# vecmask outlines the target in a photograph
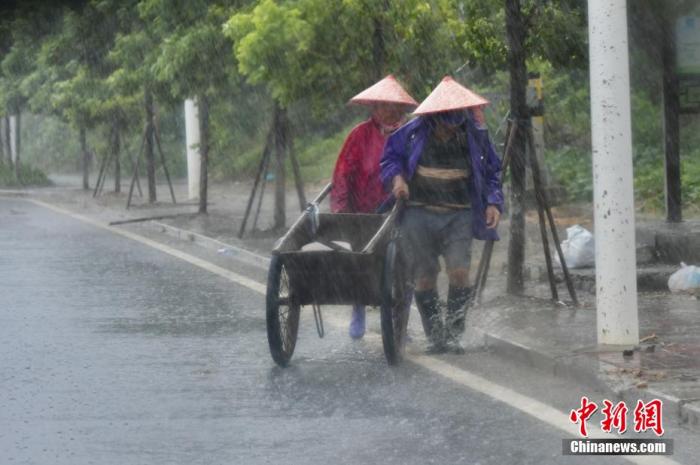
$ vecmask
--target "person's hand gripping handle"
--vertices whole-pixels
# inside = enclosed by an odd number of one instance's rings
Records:
[[[486,225],[488,229],[492,229],[496,228],[499,222],[500,218],[500,212],[496,206],[492,205],[488,205],[485,212],[485,217]]]
[[[393,182],[392,193],[396,199],[408,199],[409,195],[409,189],[407,183],[401,175],[398,175],[393,178]]]

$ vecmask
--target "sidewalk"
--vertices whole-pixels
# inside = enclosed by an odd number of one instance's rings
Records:
[[[535,217],[528,217],[526,256],[527,297],[504,297],[507,237],[495,246],[491,270],[482,305],[471,310],[468,317],[468,338],[484,343],[494,351],[539,370],[574,379],[584,385],[603,389],[612,399],[623,400],[634,407],[637,399],[663,399],[666,417],[700,431],[700,301],[690,296],[672,295],[666,292],[640,292],[639,298],[640,336],[643,341],[631,357],[624,357],[621,352],[601,352],[596,349],[595,296],[585,290],[587,280],[577,279],[581,308],[552,304],[543,266]],[[242,182],[211,185],[209,214],[205,216],[189,215],[143,223],[154,230],[227,254],[262,268],[266,267],[266,257],[280,233],[268,230],[272,216],[272,193],[270,188],[262,205],[258,230],[240,240],[237,236],[251,185]],[[126,195],[106,194],[97,198],[74,187],[62,185],[53,188],[34,190],[30,195],[106,222],[131,218],[196,212],[197,205],[187,201],[174,206],[166,202],[169,198],[167,186],[159,186],[158,192],[163,201],[153,205],[144,205],[139,198],[129,211],[125,210]],[[287,224],[291,224],[300,213],[295,194],[290,192],[287,201]],[[560,212],[558,220],[563,239],[565,226],[587,221],[579,217],[562,217]],[[177,199],[185,199],[186,185],[176,182],[175,190]],[[673,268],[670,264],[650,263],[662,269],[660,277]],[[322,186],[307,186],[307,194],[310,199]],[[475,243],[473,260],[478,260],[482,244]],[[656,241],[643,232],[639,235],[643,242]],[[563,285],[559,287],[560,298],[569,298]],[[507,231],[506,222],[499,228],[503,237]],[[683,227],[695,232],[696,222]],[[644,227],[653,229],[653,223],[645,222]],[[668,250],[679,250],[675,242]],[[591,278],[591,271],[580,273]]]

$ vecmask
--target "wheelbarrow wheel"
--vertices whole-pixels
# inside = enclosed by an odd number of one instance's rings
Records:
[[[381,284],[382,300],[380,315],[383,345],[385,355],[389,365],[398,365],[402,359],[405,347],[408,318],[407,305],[407,289],[405,281],[396,242],[392,240],[387,247]]]
[[[271,260],[268,275],[266,302],[267,335],[272,358],[281,367],[287,366],[294,352],[298,331],[300,312],[300,306],[293,302],[289,279],[284,263],[279,256],[275,255]]]

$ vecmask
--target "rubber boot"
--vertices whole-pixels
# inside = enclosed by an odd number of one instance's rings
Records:
[[[427,353],[445,353],[444,327],[440,313],[440,309],[437,291],[434,289],[422,291],[415,291],[414,295],[417,306],[419,310],[428,341],[427,349]]]
[[[352,309],[351,321],[349,328],[349,334],[352,339],[360,339],[364,336],[365,332],[365,321],[366,311],[364,305],[354,305]]]
[[[460,341],[465,329],[465,322],[467,305],[471,296],[471,288],[450,286],[448,293],[446,324],[446,346],[448,351],[453,353],[462,354],[466,351]]]

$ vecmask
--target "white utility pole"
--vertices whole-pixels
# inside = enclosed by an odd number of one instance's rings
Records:
[[[629,71],[626,0],[588,0],[589,28],[591,108],[592,129],[596,278],[597,338],[599,345],[637,345],[639,340],[636,269],[635,213],[634,204]]]
[[[200,130],[198,112],[198,108],[195,100],[191,99],[186,99],[184,105],[187,152],[188,193],[189,199],[195,199],[199,197],[200,179],[200,169],[201,165],[199,148],[200,140]]]

